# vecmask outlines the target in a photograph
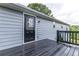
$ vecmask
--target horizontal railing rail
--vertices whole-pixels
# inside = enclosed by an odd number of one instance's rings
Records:
[[[76,44],[79,45],[79,31],[57,31],[57,43],[60,42],[68,43],[72,44]]]

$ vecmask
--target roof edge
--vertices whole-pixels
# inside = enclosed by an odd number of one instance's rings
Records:
[[[51,17],[45,14],[32,9],[25,6],[21,4],[17,3],[0,3],[0,7],[1,6],[13,9],[26,12],[27,11],[31,11],[28,13],[31,13],[44,18],[49,19],[52,21],[54,21],[64,24],[64,25],[68,25],[68,26],[70,25],[66,23],[57,19],[53,17]]]

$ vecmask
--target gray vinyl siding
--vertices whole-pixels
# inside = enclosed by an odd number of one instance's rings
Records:
[[[40,21],[40,23],[37,23],[37,38],[38,40],[47,39],[53,39],[54,38],[53,33],[54,35],[53,31],[56,29],[53,29],[53,22],[47,20],[41,19],[43,18],[38,18],[38,21]]]
[[[66,29],[68,26],[58,23],[55,22],[55,28],[52,26],[54,25],[52,21],[49,21],[41,18],[37,18],[37,23],[36,22],[37,28],[37,40],[47,39],[54,40],[56,41],[57,37],[57,30],[66,30]],[[39,20],[40,22],[39,24],[38,22]],[[63,28],[60,27],[63,26]]]
[[[12,10],[6,8],[0,7],[0,50],[9,48],[14,47],[20,45],[22,45],[23,41],[23,14],[20,12]]]

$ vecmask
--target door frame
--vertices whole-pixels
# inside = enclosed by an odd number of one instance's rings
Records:
[[[37,17],[34,15],[24,12],[23,13],[23,44],[27,44],[33,42],[35,42],[37,39],[36,27],[36,22]],[[24,42],[25,36],[24,38],[25,30],[25,20],[24,16],[25,14],[29,16],[30,16],[34,17],[35,21],[34,20],[35,24],[34,23],[35,28],[34,26],[35,32],[35,40],[27,42]]]

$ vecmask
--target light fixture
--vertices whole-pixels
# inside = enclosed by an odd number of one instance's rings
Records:
[[[40,20],[37,22],[40,23]]]

